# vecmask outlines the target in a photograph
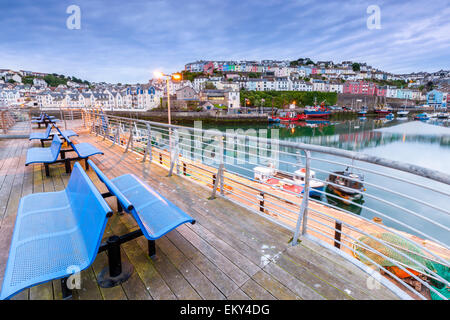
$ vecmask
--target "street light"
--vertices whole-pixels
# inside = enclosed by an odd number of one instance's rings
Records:
[[[176,73],[169,75],[163,73],[155,70],[154,75],[157,79],[158,78],[166,77],[167,98],[168,112],[168,124],[171,125],[171,117],[170,98],[170,94],[169,79],[172,79],[173,81],[177,81],[181,80],[182,77],[180,73]],[[172,152],[172,136],[171,131],[172,133],[171,127],[169,127],[169,144],[171,152]]]
[[[179,81],[182,79],[182,75],[179,73],[174,73],[170,75],[168,75],[158,71],[156,71],[155,70],[154,75],[156,78],[161,78],[166,77],[167,98],[168,110],[168,123],[170,126],[171,122],[171,117],[170,98],[170,94],[169,79],[171,79],[174,81]]]

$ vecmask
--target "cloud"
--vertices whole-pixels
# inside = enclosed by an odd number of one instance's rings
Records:
[[[65,25],[67,17],[66,9],[73,1],[42,0],[38,2],[29,0],[4,0],[0,5],[0,67],[61,73],[89,80],[127,83],[146,82],[151,76],[152,70],[159,69],[169,72],[182,69],[185,63],[200,59],[294,59],[307,56],[315,60],[357,60],[391,72],[431,71],[449,67],[450,43],[449,2],[442,0],[435,0],[432,6],[426,6],[420,1],[298,1],[278,0],[256,1],[181,0],[119,1],[76,1],[81,9],[81,30],[68,30]],[[382,30],[368,30],[366,26],[367,6],[377,4],[381,9]]]

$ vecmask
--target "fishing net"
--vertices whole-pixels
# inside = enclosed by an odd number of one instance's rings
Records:
[[[378,233],[370,235],[381,240],[392,247],[403,253],[406,257],[383,244],[368,236],[364,236],[358,239],[363,244],[354,244],[355,253],[355,257],[367,265],[374,266],[372,262],[367,259],[368,258],[393,273],[401,279],[411,277],[411,275],[398,267],[396,263],[400,264],[411,273],[418,275],[426,275],[430,273],[417,263],[419,263],[426,267],[448,281],[450,281],[450,268],[435,262],[428,260],[425,253],[417,246],[410,242],[402,238],[391,233]],[[443,283],[430,277],[430,284],[440,293],[448,299],[450,299],[450,288]],[[443,300],[438,294],[430,290],[430,295],[433,300]],[[392,262],[380,255],[381,254],[393,260]]]
[[[432,263],[432,268],[429,269],[432,270],[438,274],[443,278],[448,281],[450,281],[450,268],[446,266],[442,265],[438,263]],[[436,290],[448,299],[450,299],[450,288],[443,283],[437,280],[433,279],[430,280],[431,284],[435,290]],[[432,291],[430,291],[431,298],[434,300],[444,300],[438,295]]]
[[[396,274],[402,278],[409,276],[411,276],[396,266],[399,264],[408,269],[414,269],[415,273],[425,273],[424,268],[418,265],[415,261],[416,261],[429,268],[430,264],[428,260],[423,258],[425,254],[420,248],[408,241],[391,233],[378,233],[370,235],[373,237],[379,239],[404,254],[404,256],[376,240],[368,236],[363,236],[358,240],[364,244],[355,244],[354,247],[356,252],[354,256],[364,263],[370,266],[375,265],[365,257],[369,258],[381,266],[393,270]],[[392,260],[389,260],[380,255],[380,253]]]

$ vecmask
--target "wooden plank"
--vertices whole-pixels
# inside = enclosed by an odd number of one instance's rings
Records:
[[[158,239],[158,248],[163,251],[170,260],[176,267],[184,277],[198,293],[203,299],[209,299],[220,300],[226,298],[220,291],[198,268],[189,260],[184,256],[182,252],[177,249],[166,237]]]
[[[176,297],[154,266],[153,262],[138,244],[136,240],[133,240],[121,245],[129,260],[133,265],[136,271],[153,299],[159,300],[160,299],[167,300],[176,299]],[[115,234],[120,235],[124,234],[130,231],[122,224],[121,225],[119,218],[112,228]]]
[[[238,289],[234,291],[234,292],[227,296],[227,299],[230,300],[251,300],[251,298],[240,289]]]
[[[342,291],[335,287],[331,285],[305,268],[294,261],[290,259],[283,255],[284,256],[280,256],[276,263],[280,267],[292,275],[300,281],[309,287],[313,289],[321,295],[327,299],[338,300],[344,300],[351,299],[351,297]]]
[[[206,229],[206,228],[199,224],[195,224],[190,226],[192,230],[196,233],[212,246],[219,251],[231,261],[240,267],[240,269],[247,273],[250,277],[256,273],[261,270],[258,266],[253,263],[239,252],[222,240]]]
[[[307,300],[324,300],[325,298],[313,289],[309,287],[305,284],[283,269],[275,263],[270,263],[263,269],[270,275],[288,288],[302,299]]]
[[[199,300],[202,298],[183,276],[179,270],[173,265],[163,251],[158,247],[158,243],[156,243],[156,256],[151,259],[156,269],[161,276],[170,288],[173,293],[177,296],[177,299],[190,300]],[[147,240],[143,237],[136,239],[136,240],[143,250],[146,250],[147,246]]]
[[[102,295],[99,287],[97,284],[95,274],[91,266],[89,268],[81,272],[81,289],[73,290],[73,298],[81,300],[102,300],[103,296]]]
[[[103,288],[99,286],[99,289],[104,300],[126,300],[127,297],[121,285],[110,288]],[[97,255],[92,266],[96,280],[98,280],[100,273],[103,269],[108,267],[108,262],[106,252],[102,252]]]
[[[263,270],[260,270],[259,272],[252,276],[252,279],[265,289],[272,295],[276,298],[280,300],[300,300],[300,297],[293,292],[285,286],[272,277]]]
[[[240,289],[248,296],[253,300],[275,300],[277,299],[252,279],[249,279]]]
[[[191,243],[175,230],[168,234],[167,237],[178,248],[209,280],[226,296],[238,289],[238,285],[224,272],[211,261],[204,255],[194,247]]]
[[[301,246],[305,250],[309,251],[311,259],[315,264],[324,266],[332,264],[335,271],[337,271],[333,273],[344,281],[347,279],[352,279],[352,284],[357,285],[370,295],[371,295],[376,299],[400,299],[386,287],[379,290],[367,290],[367,279],[371,276],[361,271],[356,265],[355,265],[348,261],[344,258],[309,240],[306,239],[302,241]]]
[[[224,256],[220,252],[210,245],[190,229],[181,225],[177,230],[201,252],[206,256],[217,266],[223,271],[239,286],[246,282],[248,280],[249,276],[242,271],[239,267],[234,264]]]

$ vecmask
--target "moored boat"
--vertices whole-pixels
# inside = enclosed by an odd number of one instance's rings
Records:
[[[313,118],[328,118],[331,114],[331,113],[330,109],[325,106],[325,102],[322,102],[319,107],[315,104],[314,106],[306,106],[304,112],[304,114],[308,119]]]
[[[269,122],[279,122],[284,121],[293,122],[303,120],[307,119],[306,118],[306,116],[302,114],[300,114],[294,111],[283,111],[278,114],[280,115],[275,115],[269,116]]]
[[[428,114],[426,113],[422,113],[417,115],[414,117],[414,120],[429,120],[430,118]]]
[[[305,179],[305,175],[306,169],[304,168],[295,171],[293,174],[291,173],[280,172],[272,166],[264,167],[260,166],[254,168],[254,178],[256,181],[260,181],[270,185],[278,189],[287,191],[292,193],[296,193],[300,194],[304,192]],[[325,188],[325,183],[315,180],[315,172],[312,170],[310,170],[310,188],[309,195],[313,197],[320,197]]]
[[[382,107],[384,108],[375,109],[375,113],[380,114],[387,114],[391,113],[391,109],[388,107]]]
[[[363,176],[349,171],[348,167],[345,171],[337,171],[332,174],[330,174],[328,180],[327,191],[333,193],[339,197],[345,203],[350,203],[350,201],[360,200],[362,197],[362,192],[365,191],[364,186],[362,182],[365,178]]]
[[[449,118],[449,117],[448,113],[439,113],[437,116],[438,119],[445,119]]]

